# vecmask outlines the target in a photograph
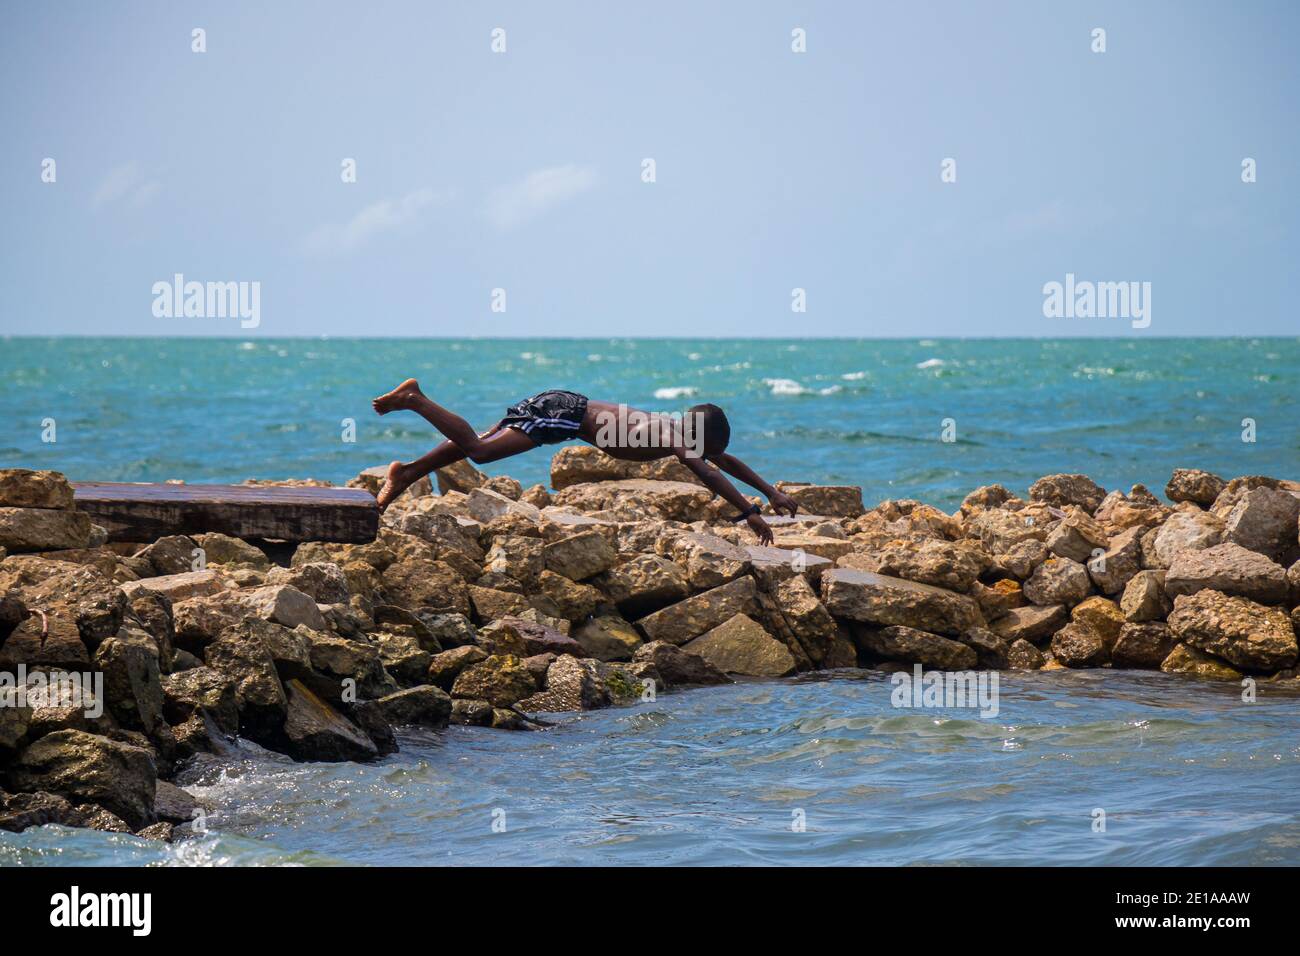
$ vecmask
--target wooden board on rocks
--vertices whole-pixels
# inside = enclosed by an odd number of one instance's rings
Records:
[[[156,484],[146,483],[74,482],[75,508],[89,515],[94,523],[108,529],[110,541],[151,541],[167,535],[218,532],[244,539],[268,539],[295,542],[312,541],[362,543],[375,540],[380,516],[375,498],[366,491],[346,488]]]

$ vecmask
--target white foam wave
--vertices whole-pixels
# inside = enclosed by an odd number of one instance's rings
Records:
[[[686,397],[691,397],[697,394],[698,388],[687,386],[674,386],[655,389],[654,396],[657,399],[671,400]]]
[[[811,391],[795,380],[779,378],[775,379],[765,378],[762,382],[769,387],[772,395],[800,395],[807,394]]]

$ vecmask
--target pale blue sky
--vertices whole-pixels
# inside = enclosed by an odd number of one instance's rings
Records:
[[[1291,2],[995,3],[372,3],[132,2],[7,3],[0,12],[0,83],[5,148],[0,153],[0,334],[922,336],[1296,334],[1300,7]],[[1044,319],[1041,286],[1070,272],[1082,279],[1152,282],[1152,326],[1137,332],[1124,320]],[[261,327],[251,333],[229,319],[155,319],[151,286],[179,271],[191,280],[261,281]],[[807,289],[808,313],[791,314],[791,288]],[[1258,160],[1258,183],[1241,183],[1242,157]],[[957,159],[957,183],[939,182],[943,158]],[[191,53],[191,28],[207,30],[207,53]],[[507,312],[489,311],[492,288],[507,289]],[[791,53],[792,28],[806,29],[808,53]],[[340,182],[343,158],[357,159],[358,182]],[[57,183],[40,182],[43,158],[57,160]],[[1090,50],[1092,28],[1106,28],[1107,53]],[[658,182],[641,182],[642,158],[655,158]],[[506,29],[507,53],[490,51],[494,27]]]

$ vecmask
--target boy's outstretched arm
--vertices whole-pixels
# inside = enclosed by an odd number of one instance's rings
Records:
[[[675,447],[674,453],[700,480],[704,485],[736,507],[738,512],[743,513],[754,507],[719,470],[703,459],[688,453],[681,447]],[[746,523],[764,545],[770,545],[773,541],[773,533],[762,516],[755,512],[747,515]]]
[[[779,514],[787,513],[792,517],[797,512],[798,506],[794,500],[768,483],[742,461],[733,455],[723,453],[709,457],[720,469],[754,488],[767,497],[775,512]]]

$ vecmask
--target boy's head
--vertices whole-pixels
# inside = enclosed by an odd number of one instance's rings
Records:
[[[728,419],[721,408],[713,404],[700,404],[690,408],[687,413],[691,428],[699,430],[694,441],[702,442],[703,456],[707,457],[724,452],[730,440],[730,427]]]

